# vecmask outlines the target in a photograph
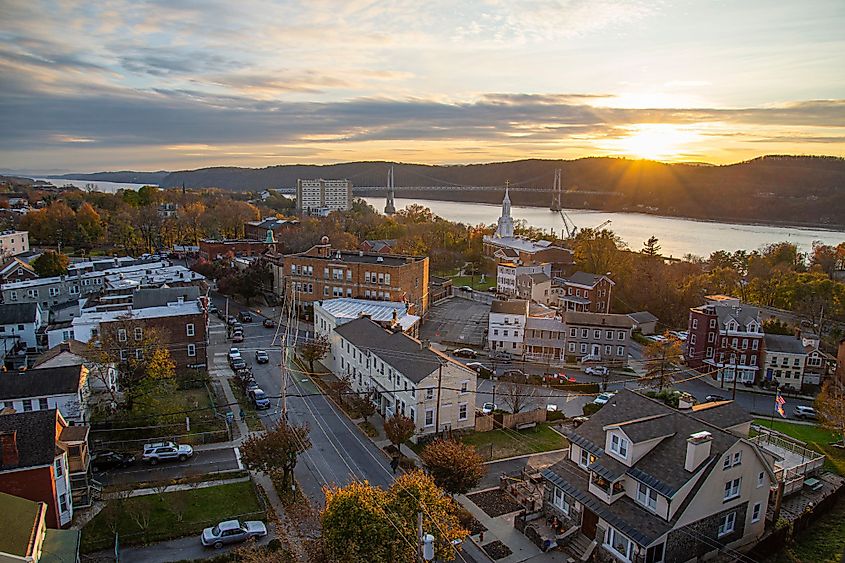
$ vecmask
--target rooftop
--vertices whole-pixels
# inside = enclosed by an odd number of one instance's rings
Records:
[[[807,353],[804,346],[802,338],[790,335],[764,334],[765,344],[765,348],[767,352],[776,352],[803,355]]]
[[[164,306],[151,307],[134,310],[96,311],[85,312],[73,320],[73,325],[76,326],[86,324],[109,322],[120,320],[139,320],[157,318],[198,314],[203,312],[198,301],[180,303],[170,303]]]
[[[81,365],[47,368],[36,368],[21,372],[9,371],[0,373],[0,400],[9,400],[42,397],[70,394],[76,394],[85,381],[87,370]]]
[[[285,258],[293,257],[300,258],[306,258],[330,262],[342,263],[346,262],[351,263],[358,263],[381,264],[389,266],[399,266],[424,260],[427,257],[421,256],[400,255],[388,254],[381,254],[374,252],[354,251],[330,249],[328,257],[317,255],[320,245],[316,245],[307,251],[295,254],[286,255]]]
[[[61,343],[49,349],[39,356],[35,361],[34,367],[37,368],[42,365],[65,353],[74,355],[82,358],[87,348],[86,344],[74,339],[69,340]]]
[[[15,432],[19,458],[18,463],[14,465],[8,464],[0,458],[0,470],[19,469],[52,464],[56,456],[56,425],[61,416],[56,409],[52,409],[0,415],[0,433]]]
[[[658,320],[658,317],[647,311],[638,312],[630,313],[627,316],[637,323],[643,323],[654,322]]]
[[[40,306],[36,303],[8,303],[4,304],[0,304],[0,325],[26,324],[35,322],[38,307]],[[9,285],[7,284],[4,289]]]
[[[347,298],[340,298],[336,299],[326,300],[319,303],[320,307],[335,318],[348,320],[355,319],[363,315],[368,315],[374,322],[389,322],[393,320],[394,313],[402,329],[406,330],[420,320],[420,316],[408,314],[406,304],[399,302],[381,301]]]
[[[21,561],[25,561],[29,557],[37,557],[34,551],[37,532],[46,511],[46,504],[41,502],[35,502],[5,493],[0,492],[0,528],[4,531],[0,536],[0,553],[7,554],[19,557]]]
[[[494,300],[491,305],[490,313],[511,314],[515,314],[528,316],[528,300],[512,300],[508,301],[500,300]]]
[[[173,302],[177,302],[180,297],[186,302],[198,300],[200,293],[200,289],[195,286],[187,286],[183,287],[169,288],[142,289],[136,290],[132,296],[132,305],[133,309],[140,309],[157,306],[163,306]]]
[[[601,327],[623,328],[628,329],[632,327],[634,323],[628,315],[569,311],[566,311],[564,319],[567,324]]]
[[[146,272],[150,273],[170,267],[168,263],[164,261],[156,261],[111,268],[100,271],[92,271],[71,273],[61,276],[47,277],[8,283],[3,285],[3,290],[25,289],[26,288],[55,284],[70,280],[100,278],[105,276],[122,274],[127,275],[137,274]],[[181,266],[176,266],[175,268],[185,268]]]
[[[576,285],[589,288],[595,287],[602,279],[606,279],[611,285],[616,285],[610,278],[605,275],[600,275],[579,271],[563,279],[564,283]]]
[[[551,248],[557,248],[563,250],[567,250],[552,243],[552,242],[545,240],[534,241],[523,237],[497,237],[486,235],[483,238],[484,242],[491,243],[495,245],[520,251],[532,253]]]

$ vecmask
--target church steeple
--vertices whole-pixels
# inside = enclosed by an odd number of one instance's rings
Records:
[[[502,205],[502,214],[498,221],[497,229],[494,236],[498,238],[510,238],[514,236],[514,229],[513,220],[511,216],[511,202],[509,196],[509,182],[506,180],[505,193]]]

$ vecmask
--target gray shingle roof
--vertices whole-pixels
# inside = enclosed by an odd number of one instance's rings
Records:
[[[392,332],[384,329],[370,319],[361,317],[335,328],[335,332],[361,350],[367,350],[415,383],[418,383],[437,370],[444,363],[438,355],[429,349],[423,349],[418,341],[401,332]]]
[[[644,323],[657,321],[658,317],[647,311],[641,311],[628,314],[627,316],[637,323]]]
[[[610,283],[613,284],[615,283],[604,275],[600,275],[578,271],[564,279],[565,281],[570,283],[584,286],[593,287],[603,278],[607,278]]]
[[[765,334],[765,347],[766,351],[796,354],[805,354],[806,352],[801,337],[797,338],[791,335]]]
[[[739,405],[733,401],[727,401],[716,403],[708,403],[697,405],[692,415],[696,418],[722,428],[729,428],[733,426],[752,421],[753,417]]]
[[[137,309],[167,305],[169,303],[178,301],[179,296],[183,298],[185,302],[194,301],[200,296],[200,291],[199,287],[193,286],[186,286],[184,287],[145,289],[140,289],[135,291],[132,296],[132,305],[133,309]]]
[[[11,303],[7,304],[0,304],[0,325],[17,324],[25,324],[35,322],[36,315],[37,303]]]
[[[760,308],[748,305],[744,303],[737,307],[729,305],[715,305],[714,308],[720,327],[725,325],[731,318],[735,319],[739,325],[744,327],[753,320],[759,322],[760,314]]]
[[[618,314],[610,314],[568,311],[565,314],[565,320],[567,324],[582,325],[600,327],[623,328],[627,329],[633,326],[633,322],[628,315]]]
[[[11,372],[0,373],[0,400],[11,400],[32,397],[41,397],[66,394],[73,394],[77,392],[82,382],[83,365],[73,365],[50,368],[37,368],[22,372]]]
[[[54,409],[19,413],[0,415],[0,433],[15,432],[19,458],[19,463],[13,466],[7,464],[0,458],[0,470],[31,467],[52,464],[56,454],[56,439],[55,441],[57,411]]]

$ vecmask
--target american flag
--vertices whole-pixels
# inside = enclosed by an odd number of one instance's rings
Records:
[[[781,396],[779,390],[776,395],[775,404],[775,409],[782,418],[787,418],[783,407],[786,403],[785,399]]]

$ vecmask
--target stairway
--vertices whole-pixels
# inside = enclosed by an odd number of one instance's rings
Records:
[[[565,549],[577,559],[575,560],[587,561],[594,550],[594,540],[592,540],[579,531],[567,545]]]

